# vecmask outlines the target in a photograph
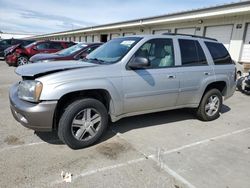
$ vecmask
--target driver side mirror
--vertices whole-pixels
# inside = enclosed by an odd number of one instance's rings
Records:
[[[88,54],[89,53],[82,53],[79,57],[80,59],[84,59]]]
[[[139,69],[146,68],[150,66],[150,63],[148,59],[144,57],[135,57],[128,63],[128,67],[130,67],[132,69]]]

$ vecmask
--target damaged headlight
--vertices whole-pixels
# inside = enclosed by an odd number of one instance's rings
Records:
[[[42,93],[42,88],[43,86],[41,82],[34,80],[24,80],[19,83],[18,90],[18,97],[21,99],[32,102],[38,102],[40,97],[41,91]]]

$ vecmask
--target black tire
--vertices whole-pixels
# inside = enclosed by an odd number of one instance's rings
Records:
[[[202,99],[198,108],[197,109],[196,114],[198,118],[199,119],[203,121],[211,121],[217,119],[220,115],[220,113],[223,101],[221,92],[217,89],[212,89],[208,91],[207,91],[202,98]],[[212,97],[213,96],[217,96],[219,101],[218,108],[218,109],[215,114],[214,114],[210,116],[207,114],[205,109],[207,104],[210,97]]]
[[[108,124],[108,115],[107,110],[103,104],[99,101],[95,99],[87,98],[85,99],[80,99],[73,102],[68,106],[67,107],[61,116],[59,121],[58,132],[58,136],[62,142],[63,142],[73,149],[78,149],[86,147],[91,145],[95,143],[102,136],[106,129]],[[73,130],[73,121],[77,117],[79,113],[85,113],[84,109],[85,110],[87,110],[90,109],[97,113],[100,118],[100,122],[98,125],[98,130],[96,131],[94,136],[89,135],[87,138],[89,140],[78,140]],[[85,131],[84,135],[88,133],[89,132]],[[84,124],[84,130],[86,125],[87,124]],[[84,118],[83,116],[82,119]],[[84,120],[79,120],[82,121]],[[79,131],[80,127],[78,130]],[[79,133],[82,134],[84,133]]]
[[[17,60],[17,66],[21,66],[27,64],[28,64],[29,58],[27,56],[21,55]]]
[[[245,77],[242,77],[238,79],[236,83],[236,86],[239,91],[244,92],[242,88],[242,84],[245,79]]]

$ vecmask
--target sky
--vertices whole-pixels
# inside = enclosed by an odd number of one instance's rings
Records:
[[[91,26],[135,19],[140,18],[160,15],[200,8],[230,3],[230,0],[90,0],[92,1],[86,0],[0,0],[0,31],[4,32],[25,33],[40,34],[63,31]]]

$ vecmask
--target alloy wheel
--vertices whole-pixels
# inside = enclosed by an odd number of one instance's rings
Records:
[[[94,137],[97,133],[100,128],[101,124],[101,117],[99,113],[94,109],[90,108],[86,108],[78,113],[74,118],[72,122],[71,129],[71,131],[73,135],[77,140],[81,141],[85,141],[90,139]]]

